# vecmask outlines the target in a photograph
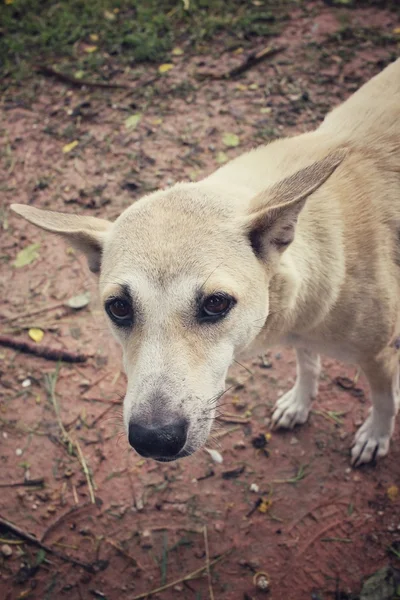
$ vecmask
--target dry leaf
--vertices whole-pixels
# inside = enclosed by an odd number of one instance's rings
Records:
[[[219,464],[222,464],[223,462],[223,458],[221,454],[217,451],[213,449],[204,448],[204,449],[211,457],[213,461]]]
[[[98,34],[90,34],[89,36],[91,41],[93,42],[97,42],[99,39],[99,38]]]
[[[219,151],[216,155],[215,159],[218,164],[222,164],[228,161],[228,157],[225,152],[221,151]]]
[[[62,149],[63,153],[68,153],[72,151],[79,143],[79,141],[75,140],[74,141],[68,144],[64,145]]]
[[[68,306],[76,310],[83,308],[89,304],[90,300],[90,292],[85,292],[72,297],[66,302],[67,307]]]
[[[236,134],[227,132],[223,134],[223,136],[222,140],[225,145],[229,147],[235,147],[239,145],[240,141],[239,137]]]
[[[400,27],[397,27],[393,29],[393,33],[397,35],[398,34],[400,34]]]
[[[114,14],[107,10],[105,10],[103,14],[106,19],[110,21],[114,21],[116,19],[115,14]]]
[[[392,502],[396,500],[399,494],[399,490],[398,486],[394,485],[391,485],[387,490],[387,495],[388,497]]]
[[[167,72],[174,68],[174,65],[171,63],[164,63],[159,66],[158,71],[162,74]]]
[[[38,258],[40,245],[39,243],[35,243],[28,246],[19,252],[13,264],[14,268],[20,268],[30,264]]]
[[[132,115],[125,120],[125,127],[128,129],[132,129],[136,128],[141,119],[141,114],[139,113],[137,114]]]
[[[174,47],[176,48],[173,48],[171,53],[175,56],[180,56],[184,54],[184,50],[179,47]]]
[[[98,48],[98,46],[94,45],[89,45],[84,47],[84,51],[87,53],[91,53],[95,52]]]
[[[270,499],[262,498],[260,503],[258,507],[258,511],[265,514],[266,513],[267,513],[270,508],[272,504],[272,502]]]
[[[28,332],[29,337],[35,342],[39,344],[43,339],[44,335],[44,331],[38,328],[30,328]]]

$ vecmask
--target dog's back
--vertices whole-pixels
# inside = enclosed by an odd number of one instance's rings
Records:
[[[346,101],[328,114],[318,130],[323,133],[330,133],[336,137],[345,137],[350,143],[361,144],[367,148],[372,144],[377,151],[383,143],[385,156],[389,162],[394,157],[393,165],[388,166],[390,170],[400,170],[400,59],[398,59],[366,83]]]

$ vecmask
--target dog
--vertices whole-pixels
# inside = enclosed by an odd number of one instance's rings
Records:
[[[181,183],[145,196],[126,209],[114,222],[91,217],[42,210],[26,205],[12,204],[12,210],[43,229],[59,234],[86,255],[91,271],[99,275],[100,297],[113,333],[122,346],[124,367],[128,378],[123,415],[129,443],[141,455],[164,463],[188,456],[204,445],[210,432],[219,397],[224,393],[227,371],[234,358],[255,341],[265,347],[280,344],[294,345],[297,356],[297,377],[294,387],[278,400],[272,416],[274,428],[291,428],[306,421],[313,401],[317,395],[321,353],[359,365],[368,379],[373,405],[368,417],[356,434],[351,454],[354,467],[387,455],[399,404],[399,366],[396,340],[400,330],[400,58],[328,114],[317,130],[289,138],[279,139],[236,158],[199,182]]]

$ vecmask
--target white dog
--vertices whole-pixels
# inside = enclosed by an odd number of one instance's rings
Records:
[[[287,342],[297,347],[298,373],[295,386],[278,401],[272,418],[276,427],[292,427],[305,422],[318,389],[321,352],[360,365],[369,380],[373,409],[356,436],[351,457],[356,466],[387,454],[398,407],[399,391],[398,354],[392,343],[400,331],[400,58],[329,114],[317,131],[274,142],[242,155],[198,183],[182,183],[146,196],[125,210],[114,223],[91,217],[56,213],[22,205],[12,205],[13,210],[41,228],[60,234],[86,254],[91,270],[99,273],[100,295],[114,334],[122,345],[128,384],[124,405],[124,420],[130,443],[141,454],[164,462],[187,456],[202,446],[208,437],[219,396],[223,393],[227,371],[235,355],[259,336],[266,346]]]

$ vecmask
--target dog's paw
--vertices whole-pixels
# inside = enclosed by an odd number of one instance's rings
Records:
[[[290,429],[299,424],[303,424],[307,421],[311,406],[311,399],[310,395],[303,392],[296,385],[280,398],[276,403],[272,417],[272,424],[273,428],[285,428]]]
[[[376,459],[387,455],[389,450],[390,441],[394,428],[394,418],[389,419],[389,421],[385,422],[375,416],[373,410],[357,432],[355,436],[354,442],[351,453],[352,457],[351,462],[354,467],[358,467],[362,464],[372,462]]]

